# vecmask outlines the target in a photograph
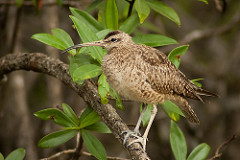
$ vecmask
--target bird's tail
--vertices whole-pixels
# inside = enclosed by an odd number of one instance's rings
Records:
[[[183,105],[179,105],[179,107],[185,116],[189,121],[198,125],[200,124],[200,121],[194,111],[191,106],[187,103],[188,104]]]
[[[170,98],[171,101],[177,105],[185,116],[189,121],[198,125],[200,124],[200,121],[194,111],[185,98],[178,96],[174,96]]]
[[[196,91],[198,95],[203,96],[217,97],[219,96],[213,93],[208,91],[201,88],[196,88]]]

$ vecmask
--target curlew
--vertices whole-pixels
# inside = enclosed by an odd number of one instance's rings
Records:
[[[107,78],[107,81],[113,89],[114,89],[122,96],[126,99],[139,102],[153,105],[149,122],[143,136],[139,136],[139,128],[144,111],[141,114],[133,132],[126,132],[125,141],[130,135],[137,138],[130,144],[140,142],[145,150],[146,144],[147,136],[153,121],[157,113],[157,104],[163,104],[166,100],[170,100],[179,106],[179,107],[189,121],[197,124],[201,124],[197,116],[189,104],[186,98],[189,98],[199,100],[203,102],[201,96],[216,96],[216,95],[193,84],[180,70],[175,67],[173,63],[169,61],[166,55],[162,52],[154,48],[145,45],[135,44],[130,36],[124,32],[120,31],[112,31],[105,36],[105,38],[99,41],[89,42],[73,46],[63,51],[62,53],[81,47],[94,46],[101,46],[109,51],[103,58],[102,63],[102,69]]]

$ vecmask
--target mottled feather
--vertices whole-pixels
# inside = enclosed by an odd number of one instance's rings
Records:
[[[165,54],[154,48],[144,45],[136,44],[132,41],[130,36],[123,32],[119,31],[112,31],[104,39],[104,41],[109,44],[112,38],[120,39],[120,41],[103,46],[109,51],[108,54],[103,57],[102,66],[103,71],[106,76],[109,83],[118,93],[128,99],[145,103],[150,103],[155,104],[162,103],[166,100],[170,100],[177,104],[187,118],[192,122],[199,124],[200,122],[193,110],[186,100],[186,98],[196,99],[204,102],[200,96],[204,95],[209,96],[216,96],[216,95],[200,88],[195,85],[178,69],[170,62]]]

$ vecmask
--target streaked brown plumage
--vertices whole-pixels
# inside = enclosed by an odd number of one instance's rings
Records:
[[[196,99],[204,102],[200,96],[204,95],[207,96],[216,96],[216,95],[198,87],[191,82],[185,75],[170,62],[165,54],[154,48],[147,46],[134,43],[129,35],[121,31],[112,31],[103,40],[76,45],[66,50],[67,51],[74,48],[89,46],[101,46],[107,49],[108,53],[103,57],[102,66],[103,71],[111,87],[115,89],[119,94],[130,100],[156,105],[160,103],[164,103],[165,100],[170,100],[177,104],[188,120],[199,125],[200,121],[189,104],[186,98]]]
[[[196,86],[179,70],[170,62],[165,54],[154,48],[148,46],[136,44],[134,43],[129,35],[120,31],[115,31],[108,34],[103,41],[108,42],[113,44],[107,46],[107,42],[105,48],[108,49],[108,54],[105,55],[102,62],[102,68],[104,73],[107,77],[107,80],[112,87],[121,95],[130,100],[153,104],[164,103],[165,100],[171,100],[177,104],[188,119],[192,122],[199,124],[199,120],[185,98],[197,99],[202,101],[200,95],[215,96],[215,95]],[[118,40],[115,42],[111,42],[112,37]]]

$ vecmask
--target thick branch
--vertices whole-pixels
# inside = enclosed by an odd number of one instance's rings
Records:
[[[70,87],[79,95],[100,115],[102,119],[112,131],[114,136],[123,144],[124,135],[120,134],[129,129],[116,112],[116,110],[109,104],[101,104],[100,98],[97,91],[97,87],[89,80],[85,80],[81,88],[77,83],[73,82],[69,74],[68,69],[69,71],[69,66],[61,61],[47,56],[41,53],[22,53],[18,54],[9,54],[1,58],[0,59],[0,77],[13,71],[18,70],[23,70],[39,72],[47,74],[57,78]],[[140,144],[135,143],[127,147],[132,159],[150,159],[140,145]],[[129,138],[125,145],[128,145],[133,139]]]

